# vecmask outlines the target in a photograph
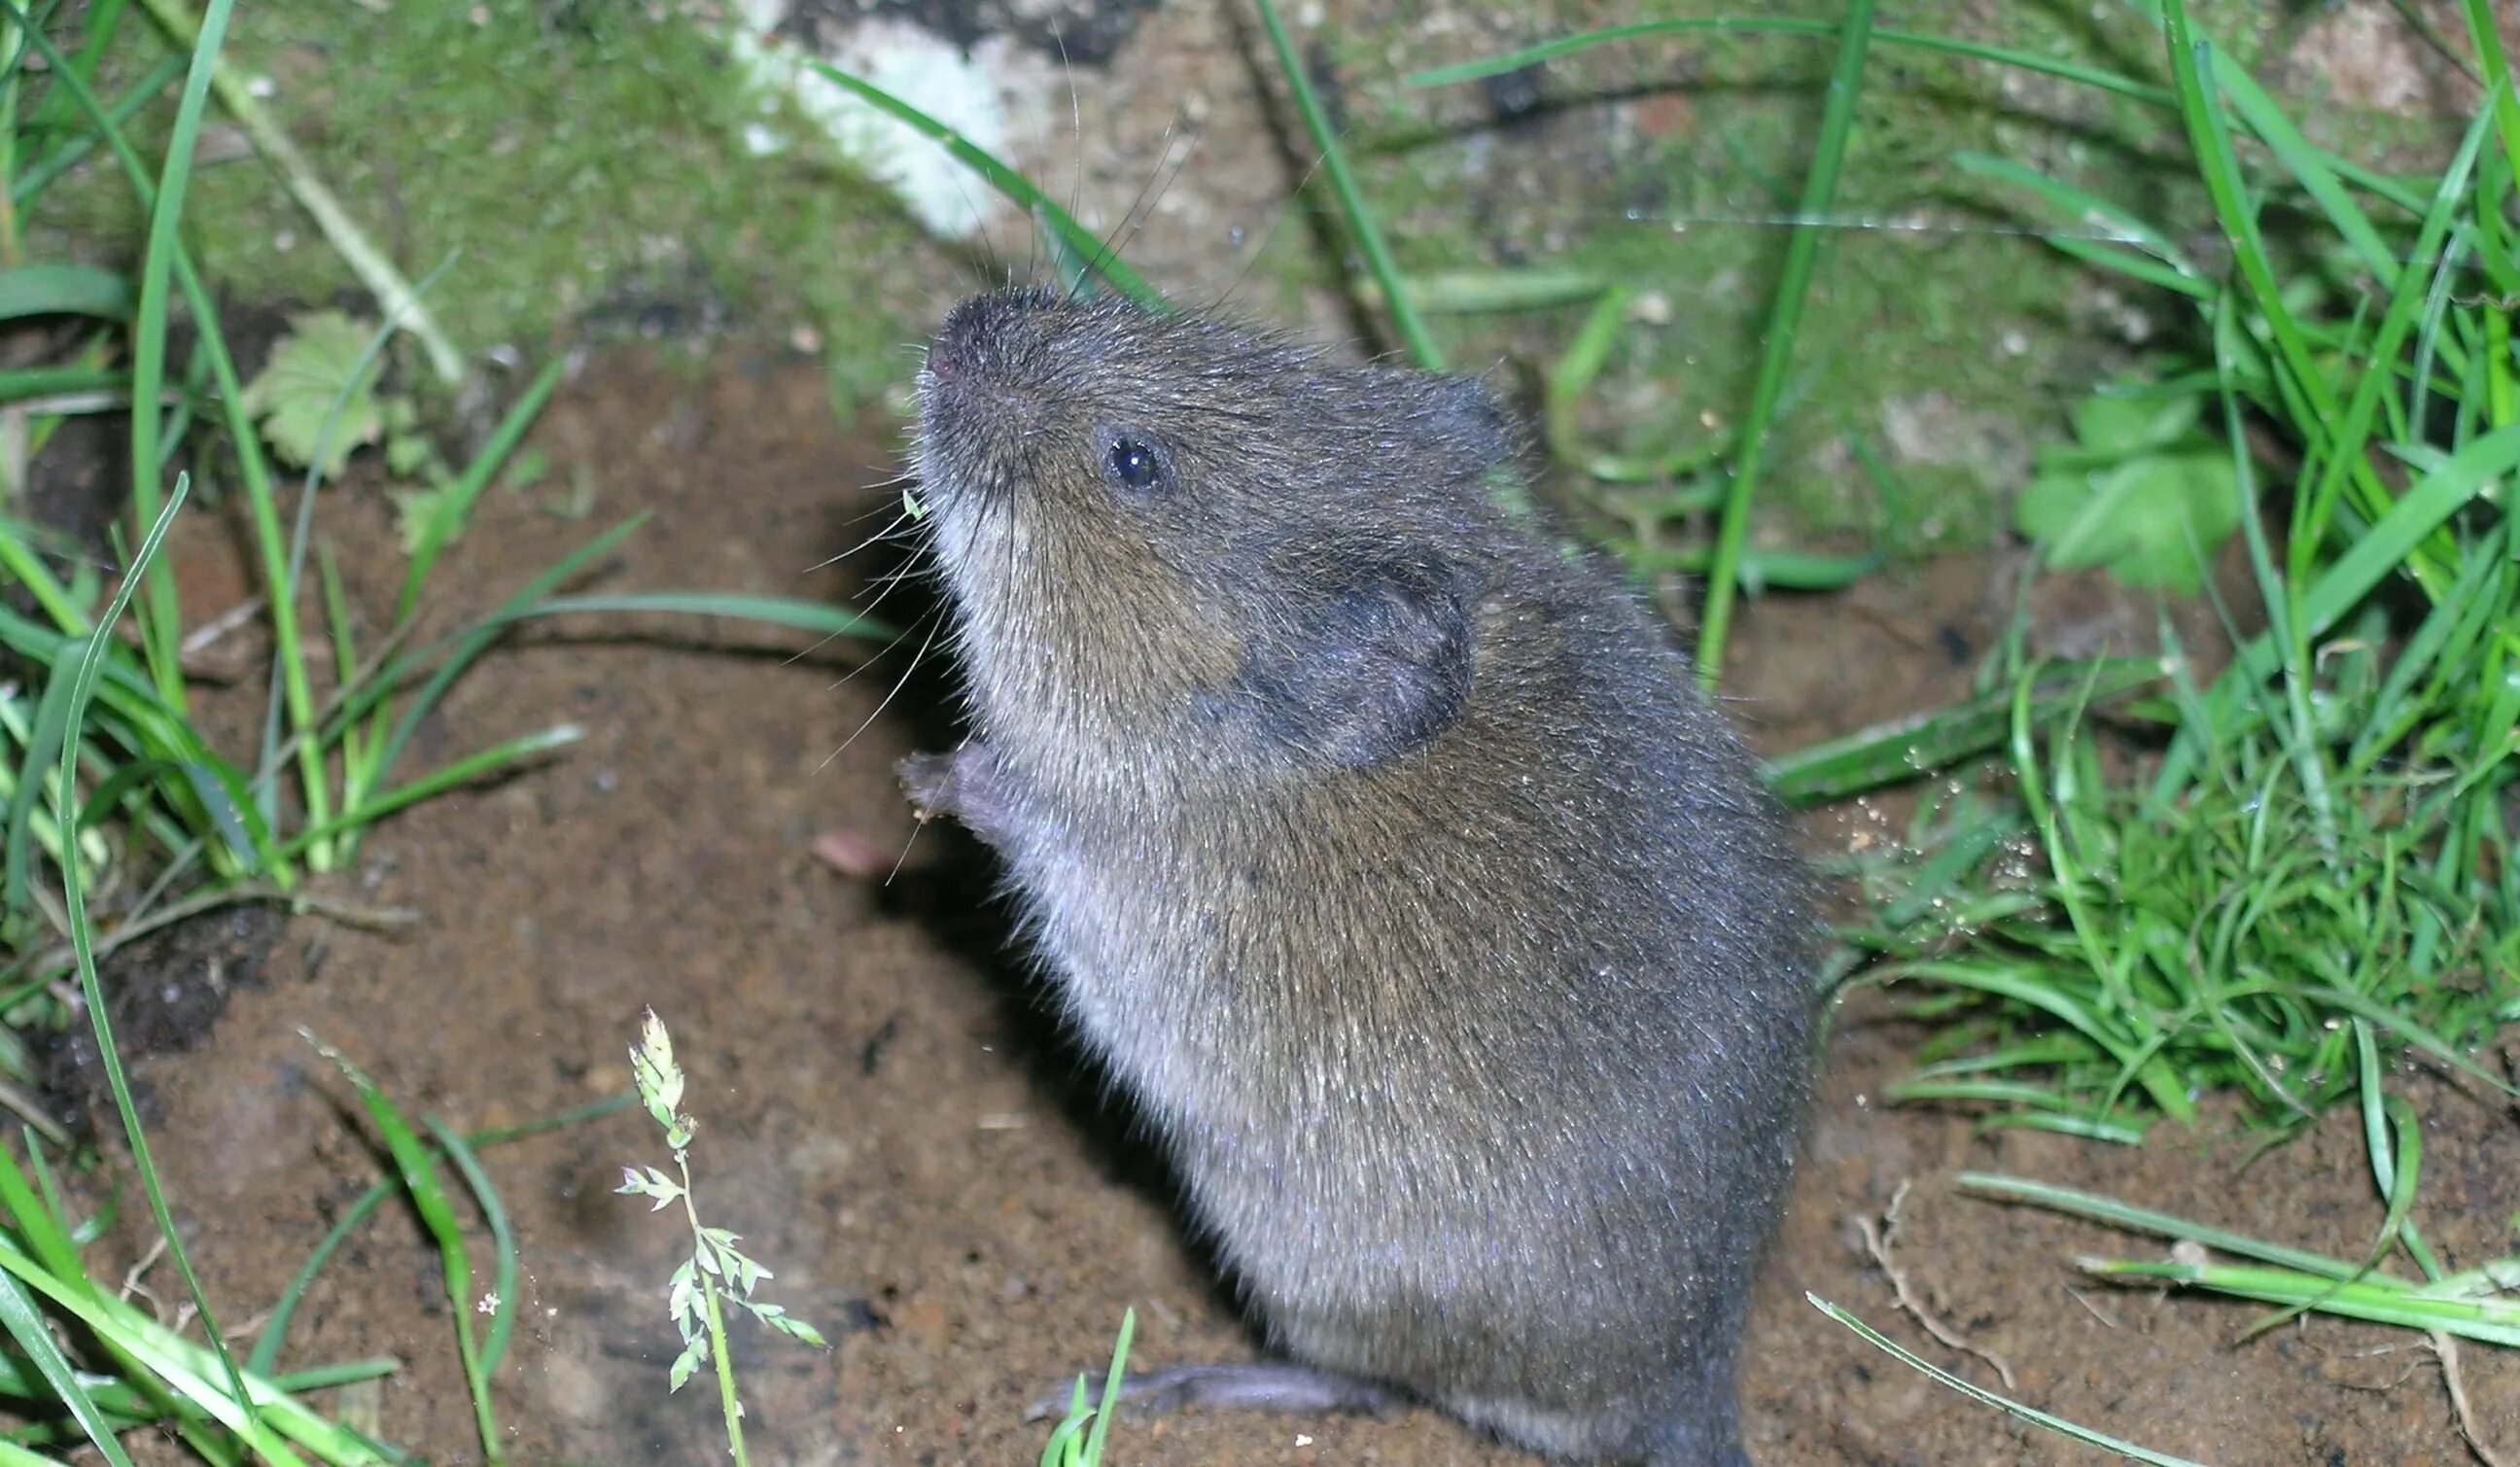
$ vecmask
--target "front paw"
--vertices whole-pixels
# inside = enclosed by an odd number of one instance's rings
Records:
[[[897,777],[918,820],[924,822],[958,813],[959,770],[962,754],[958,751],[954,753],[921,753],[902,759],[896,766]]]

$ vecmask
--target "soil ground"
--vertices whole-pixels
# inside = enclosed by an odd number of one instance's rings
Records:
[[[914,836],[890,763],[951,735],[937,679],[922,674],[888,701],[924,626],[887,657],[851,644],[811,650],[736,627],[610,622],[536,627],[462,681],[414,752],[419,767],[562,720],[583,726],[585,742],[524,775],[416,808],[377,830],[333,899],[418,914],[388,933],[307,917],[287,922],[250,985],[208,974],[230,1001],[190,1046],[142,1058],[136,1072],[177,1211],[225,1322],[252,1322],[381,1165],[352,1096],[301,1029],[344,1049],[407,1105],[468,1130],[513,1124],[627,1090],[625,1052],[644,1005],[670,1023],[701,1129],[692,1156],[704,1212],[777,1273],[766,1291],[833,1336],[829,1356],[737,1330],[755,1462],[1028,1463],[1045,1435],[1021,1410],[1047,1385],[1104,1356],[1123,1309],[1137,1309],[1142,1364],[1245,1356],[1252,1343],[1180,1239],[1152,1161],[1117,1128],[1004,952],[976,852],[939,827]],[[1956,1192],[1955,1173],[1986,1169],[2082,1186],[2294,1244],[2359,1255],[2380,1219],[2355,1125],[2344,1115],[2247,1166],[2249,1139],[2212,1123],[2134,1150],[1974,1127],[1965,1116],[1876,1103],[1913,1040],[1874,998],[1842,1007],[1797,1191],[1760,1293],[1743,1382],[1749,1447],[1762,1464],[2096,1461],[1901,1367],[1809,1307],[1805,1290],[1848,1308],[1932,1359],[1992,1387],[1993,1367],[1928,1339],[1900,1310],[1859,1228],[1908,1189],[1891,1257],[1916,1300],[2016,1372],[2019,1399],[2106,1432],[2227,1467],[2464,1461],[2436,1360],[2411,1335],[2312,1317],[2235,1346],[2257,1308],[2083,1282],[2071,1260],[2162,1246]],[[835,427],[810,362],[731,351],[700,376],[633,353],[599,358],[562,391],[535,436],[554,472],[528,492],[496,491],[440,571],[440,605],[485,607],[610,522],[652,512],[594,584],[871,598],[883,548],[825,566],[892,516],[897,444]],[[612,1194],[623,1163],[664,1161],[654,1127],[635,1111],[484,1152],[523,1251],[522,1316],[496,1394],[518,1463],[723,1461],[706,1382],[669,1398],[664,1280],[686,1243],[673,1217]],[[1959,559],[1821,601],[1771,598],[1751,605],[1732,681],[1752,736],[1775,750],[1954,695],[2006,604],[1992,563]],[[319,1277],[286,1355],[291,1365],[386,1354],[406,1362],[375,1401],[383,1435],[445,1464],[478,1460],[435,1260],[410,1218],[388,1208]],[[1204,1415],[1121,1424],[1117,1462],[1471,1464],[1524,1460],[1430,1412],[1389,1420],[1293,1421]],[[2421,1219],[2455,1267],[2508,1250],[2520,1197],[2520,1131],[2509,1112],[2413,1075],[2425,1134]],[[381,617],[401,575],[387,506],[354,486],[324,510],[360,606]],[[2461,1360],[2478,1427],[2506,1453],[2520,1451],[2520,1360],[2472,1345]],[[222,520],[202,514],[179,550],[193,607],[206,615],[244,595]],[[1841,848],[1888,817],[1857,809],[1814,818],[1813,849]],[[813,849],[835,833],[882,856],[873,876],[844,875]],[[180,977],[174,956],[123,983]]]

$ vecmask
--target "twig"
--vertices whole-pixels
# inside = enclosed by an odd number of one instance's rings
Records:
[[[2114,1330],[2122,1327],[2119,1321],[2095,1303],[2084,1292],[2068,1287],[2066,1292],[2089,1312],[2106,1327]]]
[[[1898,1185],[1878,1226],[1870,1217],[1860,1215],[1855,1219],[1869,1254],[1893,1286],[1896,1303],[1935,1339],[1950,1348],[1975,1356],[1994,1367],[2007,1392],[2019,1389],[2012,1370],[2002,1357],[1972,1343],[1936,1317],[1912,1290],[1904,1272],[1890,1262],[1889,1241],[1897,1230],[1900,1210],[1910,1190],[1910,1183],[1904,1180]]]
[[[215,616],[202,623],[186,634],[179,645],[179,655],[187,660],[197,658],[216,643],[239,628],[250,622],[262,609],[264,599],[258,594],[249,597]]]
[[[421,913],[409,909],[366,907],[300,891],[286,891],[266,883],[247,882],[202,891],[125,922],[96,940],[93,952],[100,962],[129,942],[183,919],[229,905],[256,902],[288,905],[294,914],[312,914],[345,925],[371,931],[386,931],[417,923]],[[68,964],[73,954],[67,944],[57,944],[11,970],[42,973]]]
[[[2509,1462],[2487,1444],[2476,1427],[2464,1390],[2460,1370],[2456,1342],[2444,1330],[2428,1330],[2428,1338],[2440,1363],[2456,1424],[2471,1451],[2485,1467],[2513,1467]]]
[[[0,1078],[0,1106],[14,1112],[35,1132],[58,1146],[68,1147],[72,1141],[67,1130],[45,1110],[33,1094],[13,1082]]]
[[[377,298],[387,320],[419,339],[437,378],[448,386],[459,384],[464,377],[464,360],[403,276],[356,225],[296,146],[260,106],[224,58],[213,61],[211,86],[226,109],[314,220],[345,263]],[[153,17],[187,47],[198,34],[199,21],[181,0],[141,0]]]

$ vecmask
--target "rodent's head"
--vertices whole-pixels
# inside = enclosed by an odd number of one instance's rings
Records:
[[[1074,301],[1043,290],[1009,290],[969,299],[948,316],[919,378],[918,467],[936,555],[961,613],[967,670],[986,732],[1054,758],[1058,747],[1095,747],[1114,758],[1279,758],[1355,766],[1407,755],[1457,720],[1473,685],[1474,616],[1505,523],[1492,476],[1520,447],[1512,422],[1476,379],[1331,364],[1313,351],[1199,318],[1159,315],[1118,300]]]

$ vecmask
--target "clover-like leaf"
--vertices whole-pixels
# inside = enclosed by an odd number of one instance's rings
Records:
[[[2125,584],[2191,594],[2202,587],[2205,565],[2239,521],[2236,470],[2227,449],[2199,429],[2205,400],[2195,393],[2167,396],[2102,391],[2075,405],[2070,414],[2077,442],[2040,450],[2036,473],[2015,498],[2015,525],[2021,534],[2041,544],[2049,564],[2065,569],[2104,566]]]
[[[279,457],[299,468],[313,467],[320,480],[337,478],[353,449],[375,442],[383,428],[383,412],[375,393],[381,359],[360,364],[374,335],[374,328],[335,309],[292,316],[290,333],[279,340],[263,370],[243,390],[242,405]]]
[[[2211,449],[2177,453],[2148,453],[2104,468],[2051,470],[2033,479],[2021,492],[2015,506],[2016,524],[2024,535],[2043,544],[2049,563],[2067,569],[2103,565],[2129,586],[2159,587],[2186,595],[2200,590],[2208,558],[2238,523],[2234,469],[2227,454]]]
[[[2069,413],[2077,441],[2086,450],[2125,457],[2147,450],[2167,447],[2188,436],[2198,425],[2204,401],[2198,395],[2144,396],[2100,391],[2076,404]]]

